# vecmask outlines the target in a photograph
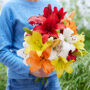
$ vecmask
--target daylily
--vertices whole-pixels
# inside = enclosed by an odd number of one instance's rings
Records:
[[[72,35],[73,33],[73,31],[71,29],[67,28],[63,30],[63,34],[60,34],[59,37],[60,41],[61,40],[59,44],[58,42],[58,44],[55,49],[55,51],[53,48],[51,54],[49,58],[50,60],[54,59],[58,56],[63,56],[61,57],[67,58],[68,55],[70,50],[73,52],[75,50],[75,46],[72,44],[75,43],[77,40],[77,36],[76,35]]]
[[[53,48],[51,49],[50,57],[48,58],[51,60],[58,58],[58,53],[57,50],[55,48],[58,46],[58,45],[61,41],[60,39],[55,39],[55,40],[53,40],[51,47]],[[51,39],[52,40],[52,39]],[[55,49],[55,50],[54,49]]]
[[[29,23],[29,24],[33,25],[34,24],[43,24],[43,22],[47,19],[43,16],[33,16],[28,19]]]
[[[33,16],[28,19],[29,23],[29,24],[33,25],[34,24],[43,24],[43,22],[47,19],[45,18],[49,18],[47,17],[52,14],[52,9],[50,3],[48,6],[44,8],[43,13],[45,14],[38,16]]]
[[[73,19],[75,15],[75,11],[71,12],[71,13],[67,18],[62,20],[62,23],[65,23],[66,27],[70,28],[74,33],[76,36],[77,32],[77,27],[75,23],[76,22],[71,19]]]
[[[88,52],[87,53],[86,49],[82,48],[84,49],[79,49],[78,51],[73,53],[73,55],[82,56],[86,55]]]
[[[43,51],[41,56],[39,57],[35,51],[30,51],[29,55],[30,53],[30,56],[26,61],[27,64],[30,64],[30,70],[31,72],[35,72],[41,69],[42,68],[45,73],[48,74],[54,71],[54,67],[53,66],[51,63],[51,61],[47,58],[49,57],[51,52],[51,48],[49,47]]]
[[[75,50],[75,46],[66,42],[62,42],[61,40],[61,43],[56,47],[57,53],[58,51],[58,56],[61,56],[65,58],[68,56],[70,50],[74,51]]]
[[[74,32],[69,28],[67,28],[63,30],[63,34],[60,34],[59,36],[60,40],[67,42],[71,44],[76,42],[77,40],[77,35],[73,35]]]
[[[54,6],[54,10],[53,12],[52,8],[50,4],[46,7],[45,6],[43,13],[44,11],[44,15],[43,16],[47,18],[50,16],[48,15],[51,15],[53,13],[57,15],[58,19],[57,23],[59,23],[64,17],[66,13],[66,12],[63,11],[63,9],[62,7],[59,11],[56,6],[55,8]]]
[[[23,48],[17,51],[17,55],[25,59],[28,58],[29,54],[25,54],[25,52],[24,54],[25,48]]]
[[[25,54],[25,48],[29,47],[27,46],[29,45],[25,42],[23,42],[23,47],[25,47],[17,51],[17,55],[23,58],[24,58],[23,62],[26,66],[27,65],[26,62],[26,60],[29,56],[29,54]]]
[[[58,58],[58,54],[57,51],[52,48],[51,50],[50,57],[48,59],[52,61],[53,60]]]
[[[52,44],[48,42],[47,41],[44,45],[42,41],[42,36],[39,32],[35,31],[33,31],[32,36],[28,36],[24,38],[24,39],[29,46],[25,49],[25,53],[28,54],[31,50],[36,51],[39,56],[40,56],[45,49]]]
[[[73,55],[74,52],[72,52],[71,49],[67,57],[68,62],[70,60],[75,60],[76,62],[76,55]],[[77,52],[78,52],[78,51],[77,50]]]
[[[65,58],[60,56],[60,57],[56,59],[51,61],[52,64],[56,70],[57,76],[59,79],[61,77],[64,71],[66,71],[68,73],[72,73],[73,71],[73,69],[70,64],[74,61],[72,60],[68,62]]]
[[[72,11],[68,17],[67,19],[71,21],[72,21],[76,13],[76,11]]]
[[[53,37],[58,38],[58,35],[56,30],[62,28],[62,25],[64,29],[64,25],[60,23],[57,24],[56,21],[57,23],[58,18],[55,14],[51,14],[42,25],[39,25],[33,28],[35,29],[32,30],[40,32],[43,36],[43,43],[45,43],[48,39],[49,37]]]
[[[26,42],[23,42],[23,47],[26,48],[29,46]]]
[[[62,56],[66,58],[68,55],[70,50],[74,51],[75,50],[75,46],[72,44],[76,42],[77,38],[77,36],[76,35],[72,35],[73,33],[73,31],[71,29],[67,28],[65,30],[64,28],[63,34],[60,34],[59,37],[60,41],[61,40],[60,44],[56,47],[57,53],[58,51],[58,56]]]
[[[62,7],[59,11],[58,11],[57,7],[54,7],[54,12],[52,12],[56,14],[58,18],[58,22],[60,22],[64,17],[67,12],[64,12]]]
[[[25,59],[28,58],[29,54],[25,54],[24,50],[25,52],[25,48],[27,48],[29,45],[25,42],[23,42],[23,47],[25,47],[21,49],[17,51],[17,55]]]
[[[75,23],[75,21],[71,21],[67,19],[63,19],[63,24],[65,22],[66,23],[66,27],[70,28],[74,33],[76,36],[77,34],[77,27]]]
[[[80,35],[77,35],[77,42],[75,43],[74,44],[77,50],[78,49],[83,49],[85,45],[84,44],[85,37],[82,32]]]
[[[43,16],[47,18],[48,18],[48,16],[52,14],[53,10],[52,12],[52,8],[50,4],[48,4],[48,6],[44,8],[44,12],[43,10],[44,15]]]

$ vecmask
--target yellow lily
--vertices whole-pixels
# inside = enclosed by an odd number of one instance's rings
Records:
[[[41,57],[42,52],[49,46],[52,44],[50,42],[46,42],[44,45],[42,41],[42,36],[39,32],[35,31],[32,33],[32,36],[28,36],[23,39],[28,43],[29,46],[25,49],[25,54],[29,54],[30,51],[33,50],[31,51],[36,51],[39,57],[40,55]]]
[[[68,73],[72,73],[73,71],[73,69],[71,65],[70,64],[75,60],[67,61],[64,57],[60,56],[60,57],[56,59],[51,61],[52,64],[56,70],[57,76],[59,79],[61,77],[64,71],[64,70]]]
[[[85,50],[87,49],[81,49],[76,52],[72,54],[75,55],[83,56],[89,53]]]
[[[85,35],[84,37],[83,33],[81,33],[81,34],[77,36],[77,42],[75,43],[74,44],[77,50],[78,49],[84,49],[85,44],[84,46]]]

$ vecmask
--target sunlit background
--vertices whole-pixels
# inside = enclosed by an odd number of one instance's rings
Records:
[[[60,79],[60,83],[62,90],[90,90],[90,0],[58,0],[58,3],[60,3],[60,7],[61,6],[65,8],[65,11],[69,12],[68,13],[68,15],[71,11],[75,10],[76,11],[76,15],[74,19],[75,19],[77,25],[78,31],[79,33],[83,31],[84,32],[86,37],[85,46],[88,51],[88,54],[82,58],[80,57],[78,57],[77,61],[72,65],[74,69],[74,72],[71,74],[64,73],[64,74]],[[7,68],[4,65],[0,64],[0,90],[5,90],[6,86],[6,81],[7,79],[6,74],[7,76],[6,72]],[[10,1],[8,0],[0,0],[0,11],[2,7],[6,2]]]

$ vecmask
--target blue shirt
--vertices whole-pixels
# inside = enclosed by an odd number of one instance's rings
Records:
[[[41,0],[37,2],[33,2],[24,0],[12,0],[6,4],[2,9],[0,19],[0,62],[8,67],[8,78],[17,79],[23,79],[36,78],[30,74],[29,75],[30,69],[29,71],[29,66],[24,65],[22,61],[23,61],[23,58],[19,57],[16,53],[19,49],[23,48],[24,36],[24,32],[23,27],[28,27],[26,28],[32,29],[33,27],[29,24],[28,23],[28,18],[32,16],[36,16],[43,13],[43,11],[44,7],[48,5],[49,4],[53,5],[52,6],[52,7],[57,6],[59,9],[60,7],[60,5],[55,1],[57,0]],[[56,73],[54,72],[53,72],[52,75]]]

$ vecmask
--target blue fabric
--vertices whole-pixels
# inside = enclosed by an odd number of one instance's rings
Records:
[[[7,87],[6,90],[62,90],[60,89],[59,78],[58,80],[56,75],[52,76],[47,78],[47,83],[44,82],[44,84],[40,83],[43,81],[35,82],[35,79],[8,79],[7,83]]]
[[[0,62],[8,67],[8,78],[13,79],[24,79],[37,78],[29,74],[30,70],[29,71],[29,66],[24,65],[22,61],[23,61],[23,58],[22,58],[18,56],[17,57],[16,51],[22,48],[23,48],[24,34],[24,32],[23,27],[27,27],[27,28],[31,29],[34,27],[30,25],[29,26],[27,19],[31,16],[37,16],[38,14],[42,14],[43,12],[44,7],[48,5],[49,4],[53,5],[52,6],[52,7],[57,6],[59,9],[60,7],[60,5],[55,1],[57,0],[41,0],[37,2],[31,2],[24,0],[9,0],[11,1],[7,3],[2,9],[0,17]],[[54,72],[50,75],[54,75],[56,73]]]

